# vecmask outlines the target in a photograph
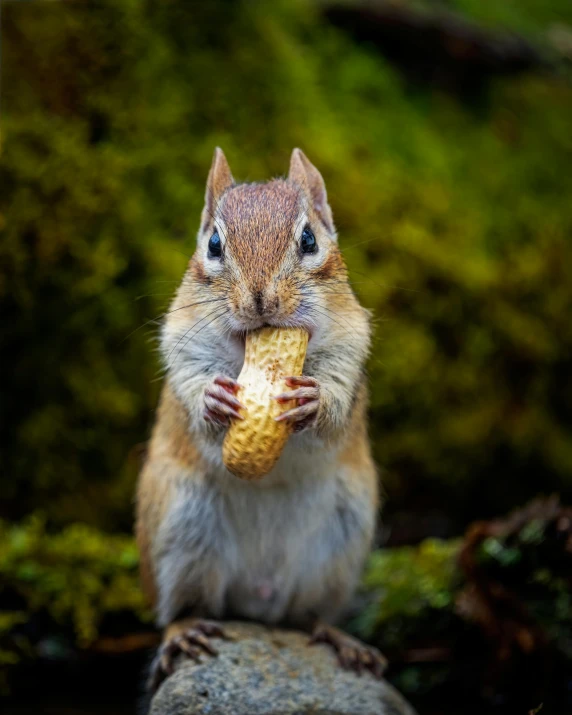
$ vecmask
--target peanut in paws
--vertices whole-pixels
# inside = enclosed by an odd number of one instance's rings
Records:
[[[273,468],[294,428],[288,420],[276,420],[289,405],[282,403],[273,398],[286,389],[285,377],[302,375],[309,336],[306,330],[298,328],[276,328],[268,327],[254,331],[246,336],[244,365],[237,381],[241,386],[236,396],[244,406],[243,419],[232,421],[223,444],[223,460],[226,467],[239,478],[250,480],[261,479]],[[293,400],[289,407],[296,407]]]

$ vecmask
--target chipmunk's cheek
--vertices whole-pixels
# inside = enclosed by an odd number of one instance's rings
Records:
[[[274,285],[275,291],[275,296],[277,297],[280,307],[280,311],[284,317],[289,317],[295,313],[299,305],[299,301],[298,297],[299,291],[299,286],[289,278],[283,278],[277,280]]]

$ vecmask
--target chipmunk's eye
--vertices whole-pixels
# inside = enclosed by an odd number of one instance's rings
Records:
[[[317,243],[314,234],[308,226],[303,230],[300,241],[300,246],[302,253],[307,254],[315,253],[317,249]]]
[[[208,258],[217,258],[221,257],[222,253],[222,245],[219,234],[216,230],[209,240],[208,247]]]

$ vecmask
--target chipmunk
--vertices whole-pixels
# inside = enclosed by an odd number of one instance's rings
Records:
[[[152,666],[152,688],[172,671],[174,657],[182,652],[194,660],[204,653],[216,654],[209,637],[225,635],[216,619],[238,617],[270,624],[290,624],[313,632],[311,642],[326,642],[335,648],[342,665],[382,675],[384,656],[331,626],[353,594],[372,541],[378,505],[378,485],[367,433],[367,389],[364,368],[370,345],[370,317],[355,297],[347,277],[322,176],[300,149],[293,150],[288,177],[263,183],[236,184],[222,150],[216,149],[208,178],[197,247],[163,325],[160,343],[167,375],[145,463],[138,483],[136,528],[143,586],[156,610],[158,625],[165,629],[163,642]],[[222,443],[229,421],[242,418],[236,379],[243,365],[245,333],[265,325],[305,327],[310,335],[302,377],[287,378],[287,391],[274,398],[297,405],[279,415],[295,428],[275,468],[262,480],[246,481],[234,477],[222,464]]]

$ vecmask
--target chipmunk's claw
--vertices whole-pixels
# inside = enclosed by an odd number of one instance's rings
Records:
[[[202,655],[218,656],[218,652],[210,642],[209,637],[227,638],[222,628],[217,624],[211,621],[196,620],[192,626],[168,639],[161,645],[151,667],[151,672],[149,680],[150,691],[155,692],[161,683],[173,672],[176,658],[182,654],[186,655],[189,659],[199,663]]]
[[[276,417],[276,421],[287,421],[293,423],[295,431],[300,431],[309,427],[313,426],[316,420],[320,403],[320,389],[318,381],[314,378],[307,376],[293,376],[285,378],[286,385],[297,388],[280,394],[274,397],[279,403],[284,403],[292,401],[297,401],[297,406],[283,413]]]
[[[238,419],[244,419],[239,410],[244,409],[243,405],[235,396],[240,386],[235,379],[224,376],[217,376],[209,386],[205,389],[204,398],[204,409],[203,416],[206,421],[221,426],[228,426],[231,417]]]
[[[237,393],[241,386],[238,381],[233,378],[223,375],[219,375],[214,378],[214,383],[223,387],[227,390],[233,394]]]
[[[352,670],[359,674],[365,671],[369,671],[377,678],[381,678],[387,666],[387,661],[380,651],[374,647],[362,643],[356,639],[334,627],[321,623],[316,626],[308,645],[320,643],[328,644],[334,649],[343,668]]]

